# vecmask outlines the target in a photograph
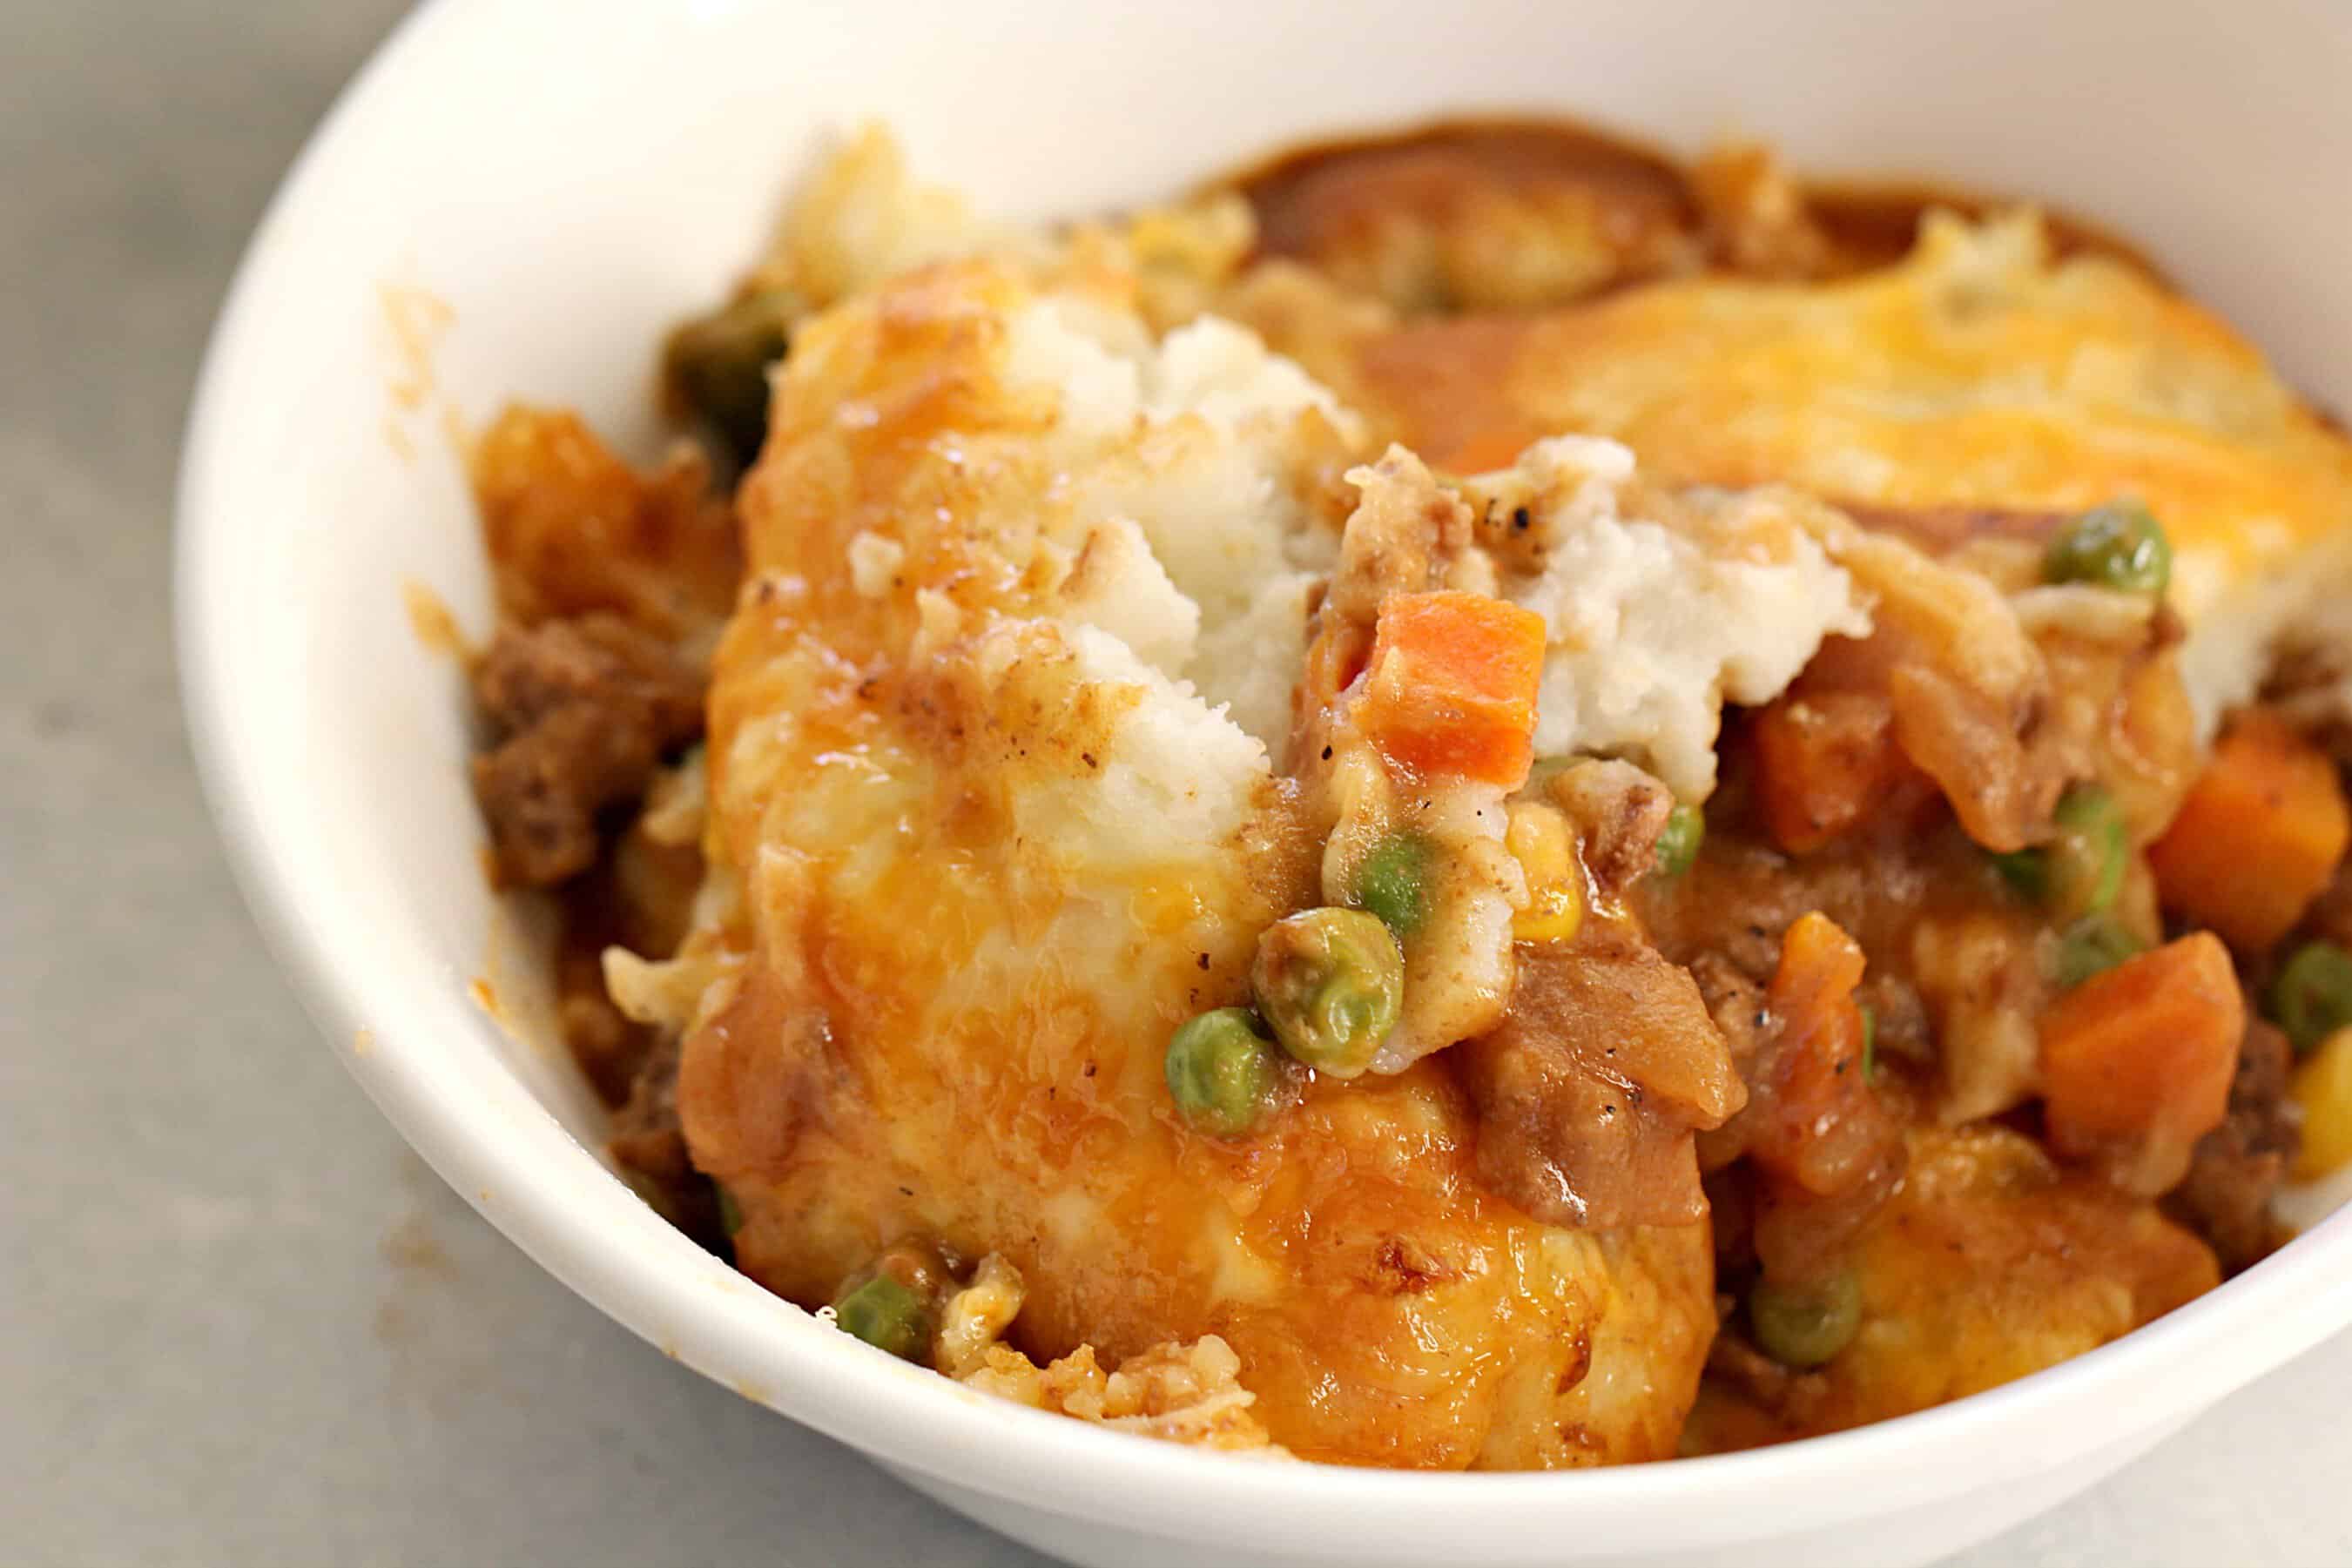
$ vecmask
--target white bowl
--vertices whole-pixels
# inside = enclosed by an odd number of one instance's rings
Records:
[[[2336,1215],[2248,1274],[2125,1341],[1992,1394],[1854,1433],[1739,1456],[1579,1474],[1423,1475],[1235,1462],[996,1404],[871,1352],[730,1272],[659,1221],[599,1161],[599,1114],[539,1018],[527,934],[484,890],[458,676],[421,645],[403,609],[404,582],[428,584],[478,632],[488,611],[474,520],[439,411],[478,421],[509,394],[574,404],[625,443],[651,445],[646,366],[659,328],[715,293],[755,247],[783,181],[819,131],[878,113],[901,131],[922,168],[1007,215],[1086,210],[1160,193],[1288,139],[1456,110],[1565,110],[1689,146],[1728,129],[1768,133],[1812,171],[1917,172],[2042,194],[2126,229],[2272,348],[2289,374],[2335,407],[2352,406],[2352,208],[2335,197],[2352,147],[2352,47],[2344,19],[2291,0],[2086,4],[1970,0],[1918,6],[1655,0],[1635,6],[1268,1],[1148,9],[1035,1],[1015,7],[486,0],[435,5],[407,24],[348,92],[289,180],[255,240],[213,341],[189,432],[181,498],[179,598],[187,708],[214,803],[257,915],[320,1023],[388,1116],[457,1189],[546,1267],[667,1354],[879,1458],[916,1485],[998,1530],[1083,1563],[1889,1563],[1924,1561],[2008,1526],[2116,1468],[2212,1401],[2352,1320],[2352,1214]],[[386,315],[420,287],[455,311],[420,383],[415,343]],[[510,1028],[495,1028],[468,990],[488,963]]]

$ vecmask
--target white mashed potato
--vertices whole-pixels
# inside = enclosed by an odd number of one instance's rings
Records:
[[[1307,372],[1234,322],[1202,315],[1156,335],[1171,298],[1204,291],[1236,266],[1251,243],[1246,215],[1214,206],[1142,214],[1121,231],[1062,239],[982,224],[954,193],[918,183],[887,135],[870,130],[845,142],[803,190],[761,277],[819,306],[853,297],[914,266],[982,253],[1039,283],[1003,306],[988,401],[1045,404],[1035,448],[1053,467],[1038,476],[1032,570],[1050,591],[1045,617],[1074,634],[1074,652],[1105,678],[1159,677],[1146,710],[1197,696],[1280,765],[1316,591],[1334,565],[1349,492],[1317,517],[1316,463],[1365,451],[1365,423]],[[1711,792],[1722,704],[1766,702],[1787,685],[1828,634],[1868,632],[1868,598],[1815,541],[1756,505],[1750,527],[1736,503],[1695,529],[1679,506],[1644,515],[1632,453],[1613,442],[1566,435],[1530,446],[1516,468],[1472,481],[1472,496],[1528,504],[1542,569],[1500,574],[1504,595],[1542,614],[1549,632],[1536,741],[1538,756],[1622,755],[1653,770],[1686,800]],[[856,590],[877,600],[892,594],[915,539],[861,530],[845,546]],[[1204,766],[1233,761],[1188,719],[1158,724]],[[942,638],[961,624],[937,602],[927,612]]]
[[[1045,296],[1010,317],[1004,374],[1009,388],[1056,398],[1053,449],[1078,509],[1097,517],[1063,584],[1063,619],[1106,633],[1158,673],[1190,685],[1278,758],[1306,640],[1310,591],[1337,557],[1337,536],[1310,518],[1295,484],[1297,420],[1311,411],[1343,440],[1359,439],[1361,422],[1293,362],[1269,352],[1247,329],[1208,317],[1153,340],[1139,319],[1079,296]],[[1783,691],[1831,633],[1862,637],[1871,629],[1867,596],[1812,538],[1780,516],[1769,497],[1717,498],[1699,528],[1680,506],[1642,515],[1633,454],[1614,442],[1568,435],[1533,444],[1514,470],[1474,481],[1473,493],[1528,506],[1542,570],[1501,576],[1503,595],[1542,615],[1549,633],[1535,740],[1538,756],[1615,755],[1641,763],[1688,800],[1711,793],[1723,703],[1762,704]]]
[[[1754,706],[1780,695],[1832,633],[1860,637],[1871,629],[1865,596],[1812,538],[1786,523],[1764,497],[1711,511],[1704,533],[1628,511],[1636,463],[1629,449],[1607,440],[1562,436],[1530,446],[1515,469],[1474,482],[1498,504],[1527,507],[1541,570],[1505,578],[1505,595],[1542,615],[1549,632],[1535,739],[1538,755],[1605,754],[1640,762],[1685,800],[1701,800],[1713,790],[1721,707],[1726,700]]]
[[[1004,379],[1015,393],[1050,393],[1059,407],[1050,445],[1081,514],[1097,518],[1065,586],[1066,615],[1118,636],[1137,656],[1172,678],[1186,680],[1271,751],[1278,751],[1307,634],[1307,591],[1337,554],[1336,535],[1310,517],[1297,482],[1318,433],[1345,443],[1360,437],[1360,423],[1293,362],[1269,352],[1253,332],[1224,320],[1204,318],[1154,340],[1139,318],[1079,296],[1054,295],[1019,309],[1009,319]],[[1301,434],[1301,416],[1313,414],[1323,429]]]

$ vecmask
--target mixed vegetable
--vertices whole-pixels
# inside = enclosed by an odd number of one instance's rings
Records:
[[[738,465],[749,465],[768,429],[769,371],[788,352],[792,323],[805,311],[805,304],[787,291],[754,290],[677,328],[666,348],[663,363],[664,395],[673,413],[691,419],[707,428]]]
[[[2352,1024],[2352,955],[2332,941],[2315,940],[2302,945],[2280,968],[2265,997],[2265,1014],[2284,1031],[2297,1052],[2309,1052],[2318,1048],[2328,1037]]]
[[[1439,591],[1392,594],[1380,604],[1374,643],[1353,717],[1393,765],[1421,777],[1470,780],[1515,789],[1528,778],[1546,638],[1542,617],[1516,604],[1483,594]]]
[[[2044,557],[2043,576],[2052,584],[2081,583],[2161,599],[2169,583],[2172,555],[2169,541],[2153,516],[2137,502],[2124,501],[2095,508],[2053,536]]]
[[[1660,873],[1669,877],[1678,876],[1688,870],[1695,862],[1705,839],[1705,819],[1699,808],[1687,802],[1675,804],[1670,811],[1656,847],[1656,865]]]
[[[1300,912],[1274,924],[1260,940],[1250,979],[1257,1007],[1284,1049],[1299,1062],[1332,1077],[1349,1078],[1362,1073],[1399,1018],[1403,988],[1403,956],[1396,937],[1380,918],[1364,911],[1325,907]]]
[[[2161,1195],[2179,1185],[2231,1113],[2248,1018],[2242,961],[2267,974],[2262,1009],[2305,1058],[2292,1089],[2307,1119],[2301,1171],[2352,1160],[2352,950],[2317,936],[2266,960],[2339,873],[2352,829],[2335,762],[2289,727],[2254,711],[2231,726],[2183,790],[2164,834],[2151,838],[2147,809],[2095,772],[2052,784],[2046,814],[2021,848],[1973,852],[2005,894],[1979,903],[1991,931],[2016,931],[2032,958],[2029,1057],[2020,1071],[2051,1150],[2131,1194]],[[1723,1265],[1744,1287],[1738,1324],[1763,1355],[1792,1371],[1828,1366],[1860,1332],[1868,1297],[1851,1247],[1900,1176],[1906,1123],[1934,1101],[1937,1064],[1915,1021],[1904,1022],[1890,1053],[1881,1005],[1913,1021],[1921,1007],[1898,946],[1881,978],[1854,936],[1819,907],[1789,919],[1737,1047],[1748,1104],[1698,1143],[1718,1217],[1742,1215]],[[1545,638],[1541,622],[1506,601],[1478,593],[1401,591],[1383,597],[1356,676],[1333,693],[1321,735],[1362,737],[1402,798],[1503,790],[1503,843],[1524,884],[1508,923],[1511,942],[1564,948],[1640,927],[1622,889],[1603,890],[1593,868],[1595,825],[1562,807],[1575,758],[1534,758],[1531,742]],[[1167,1048],[1167,1076],[1177,1113],[1194,1131],[1230,1140],[1259,1134],[1312,1076],[1350,1079],[1370,1069],[1407,1007],[1411,955],[1444,939],[1438,893],[1462,846],[1402,820],[1348,856],[1340,904],[1285,915],[1260,936],[1247,1005],[1215,1008],[1179,1026]],[[1884,696],[1858,686],[1809,688],[1733,721],[1750,763],[1721,798],[1725,864],[1900,864],[1914,841],[1939,841],[1919,802],[1932,798]],[[2052,536],[2040,559],[2041,581],[2161,600],[2170,576],[2170,546],[2146,507],[2124,502],[2091,511]],[[1686,925],[1722,883],[1694,873],[1709,854],[1709,812],[1657,794],[1639,907]],[[1883,945],[1888,915],[1857,913]]]
[[[1433,849],[1425,835],[1406,829],[1383,837],[1356,871],[1351,904],[1378,917],[1401,942],[1413,935],[1428,915],[1427,883]]]
[[[2287,936],[2334,875],[2352,838],[2352,824],[2336,765],[2321,749],[2274,717],[2258,713],[2243,716],[2222,736],[2162,838],[2150,847],[2149,857],[2168,909],[2189,923],[2215,931],[2241,954],[2260,954]]]
[[[1192,1126],[1218,1136],[1234,1137],[1249,1133],[1275,1105],[1283,1081],[1275,1043],[1266,1037],[1256,1016],[1244,1008],[1223,1008],[1195,1016],[1178,1029],[1166,1051],[1165,1073],[1171,1095],[1180,1114]]]
[[[1793,1368],[1812,1369],[1829,1363],[1852,1341],[1862,1322],[1863,1305],[1859,1282],[1853,1270],[1841,1269],[1822,1279],[1799,1287],[1785,1287],[1760,1279],[1750,1291],[1746,1301],[1748,1325],[1759,1347],[1776,1361]]]
[[[911,1361],[925,1360],[938,1325],[938,1314],[955,1281],[948,1262],[934,1247],[906,1240],[887,1250],[862,1274],[845,1282],[831,1304],[835,1323],[845,1332],[894,1356]]]

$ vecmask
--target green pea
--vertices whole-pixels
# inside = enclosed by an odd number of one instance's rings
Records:
[[[1987,858],[1994,869],[2011,888],[2026,899],[2038,904],[2044,898],[2046,887],[2043,856],[2039,849],[2029,848],[2024,850],[1989,853]]]
[[[919,1360],[929,1345],[931,1306],[925,1295],[886,1273],[877,1274],[843,1293],[834,1303],[837,1326],[857,1338],[900,1359]]]
[[[1366,1069],[1401,1015],[1404,959],[1394,935],[1378,917],[1363,911],[1325,907],[1295,914],[1269,927],[1261,939],[1251,976],[1258,1010],[1287,1053],[1303,1063],[1338,1077],[1355,1077]]]
[[[2094,783],[2073,786],[2061,798],[2054,814],[2059,837],[2046,849],[2050,898],[2053,906],[2067,915],[2097,914],[2111,908],[2121,890],[2128,852],[2128,836],[2122,810],[2110,791]]]
[[[1703,811],[1696,805],[1678,802],[1671,810],[1656,844],[1655,865],[1658,873],[1673,878],[1685,873],[1695,862],[1705,839],[1706,826]]]
[[[726,1185],[713,1182],[717,1212],[723,1233],[730,1239],[740,1232],[744,1223],[744,1218],[737,1199]]]
[[[1374,846],[1354,874],[1351,903],[1381,919],[1401,940],[1419,928],[1428,914],[1428,879],[1431,847],[1427,839],[1418,832],[1402,831],[1388,834]]]
[[[2110,916],[2098,915],[2084,916],[2069,926],[2061,936],[2054,961],[2053,977],[2059,986],[2070,989],[2098,974],[2114,967],[2144,950],[2142,942]]]
[[[2088,511],[2051,540],[2044,556],[2043,576],[2051,583],[2084,583],[2114,590],[2160,597],[2168,587],[2172,556],[2168,540],[2159,524],[2145,507],[2135,501],[2120,501]]]
[[[671,406],[699,418],[722,438],[738,462],[748,464],[757,454],[766,434],[769,395],[767,367],[786,355],[791,324],[800,307],[796,297],[772,289],[746,296],[677,328],[667,341],[662,376]]]
[[[2068,788],[2053,814],[2056,832],[2049,842],[2031,849],[1990,856],[1996,868],[2020,893],[2065,919],[2104,913],[2120,894],[2128,856],[2128,836],[2122,810],[2107,789],[2084,782]]]
[[[1272,1042],[1260,1034],[1255,1018],[1244,1008],[1225,1008],[1200,1014],[1180,1026],[1171,1037],[1165,1055],[1164,1072],[1169,1091],[1179,1112],[1189,1124],[1217,1136],[1236,1137],[1252,1130],[1273,1107],[1280,1089],[1281,1071]]]
[[[2297,1052],[2308,1052],[2337,1030],[2352,1024],[2352,955],[2335,943],[2314,940],[2296,950],[2282,967],[2266,993],[2264,1012],[2285,1032]]]
[[[1784,1287],[1759,1280],[1747,1298],[1749,1324],[1759,1348],[1781,1364],[1801,1369],[1817,1368],[1832,1360],[1853,1340],[1860,1326],[1862,1303],[1858,1280],[1851,1270],[1842,1270],[1827,1279],[1803,1287]]]

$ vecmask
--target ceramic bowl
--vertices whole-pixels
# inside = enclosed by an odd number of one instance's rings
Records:
[[[405,24],[349,90],[295,168],[254,240],[214,339],[187,435],[177,582],[188,715],[213,801],[256,914],[322,1030],[387,1115],[456,1188],[542,1264],[652,1343],[751,1397],[860,1448],[957,1510],[1045,1551],[1087,1564],[1883,1564],[1925,1561],[2003,1528],[2100,1478],[2225,1394],[2352,1320],[2352,1214],[2322,1220],[2273,1259],[2151,1327],[2058,1368],[1954,1406],[1844,1435],[1737,1456],[1568,1474],[1408,1474],[1223,1459],[998,1404],[873,1353],[730,1271],[662,1223],[599,1160],[600,1113],[546,1025],[530,920],[485,888],[460,678],[411,625],[404,588],[425,584],[478,633],[489,623],[486,571],[451,435],[511,396],[572,404],[625,444],[650,453],[649,351],[664,324],[717,294],[772,223],[778,194],[822,132],[882,116],[922,168],[1006,216],[1081,212],[1159,194],[1287,141],[1461,111],[1567,111],[1689,149],[1726,131],[1768,134],[1813,172],[1915,173],[2042,195],[2125,230],[2268,346],[2289,376],[2338,409],[2352,404],[2352,205],[2336,198],[2352,148],[2352,37],[2342,13],[2285,0],[1851,5],[1845,0],[1654,0],[1630,5],[1256,1],[1148,8],[1034,0],[1015,7],[631,0],[486,0],[433,5]]]

